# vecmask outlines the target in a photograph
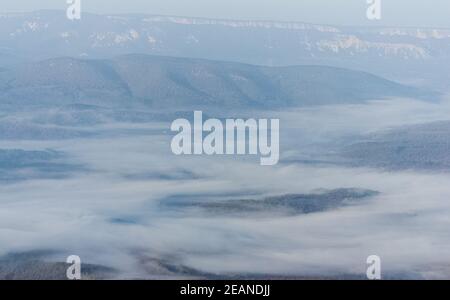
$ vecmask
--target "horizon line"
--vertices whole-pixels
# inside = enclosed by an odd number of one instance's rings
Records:
[[[317,26],[324,26],[342,28],[360,28],[383,29],[399,28],[404,29],[445,30],[450,30],[450,27],[432,26],[417,26],[395,25],[338,25],[330,23],[318,23],[299,21],[293,21],[269,19],[255,19],[251,18],[245,19],[227,18],[219,17],[221,18],[189,16],[177,15],[156,14],[146,13],[100,13],[87,11],[82,13],[84,14],[107,17],[120,16],[148,16],[170,18],[182,18],[204,20],[212,20],[226,22],[253,22],[272,23],[293,24],[297,24]],[[5,15],[12,16],[17,15],[15,16],[44,12],[55,12],[66,11],[66,9],[58,9],[43,9],[18,12],[0,12],[0,16]]]

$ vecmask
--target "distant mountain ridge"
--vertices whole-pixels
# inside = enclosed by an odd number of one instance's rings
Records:
[[[349,103],[360,103],[365,101],[390,97],[426,97],[431,95],[420,90],[395,83],[367,73],[331,67],[317,66],[268,67],[207,60],[141,55],[125,55],[109,60],[89,60],[69,58],[57,58],[0,70],[0,104],[56,104],[60,105],[75,104],[83,104],[121,107],[139,105],[168,108],[174,107],[183,108],[220,107],[236,108],[243,107],[259,109]]]
[[[99,15],[83,13],[81,21],[71,21],[66,18],[64,10],[59,11],[40,11],[29,13],[0,15],[0,65],[5,66],[27,61],[32,61],[64,56],[99,59],[110,58],[120,55],[134,53],[231,61],[253,64],[276,66],[308,64],[329,65],[366,71],[391,79],[422,86],[433,86],[448,90],[448,83],[450,76],[447,71],[450,66],[450,29],[433,28],[361,27],[318,25],[296,22],[225,20],[185,17],[142,15]]]
[[[169,55],[216,59],[237,60],[232,52],[228,57],[222,55],[232,46],[250,47],[257,55],[248,63],[263,64],[288,64],[299,63],[302,55],[310,57],[348,56],[364,56],[381,55],[387,57],[405,59],[420,59],[448,57],[450,46],[446,42],[450,41],[450,29],[433,28],[369,27],[357,27],[311,24],[300,22],[213,19],[189,17],[133,14],[123,15],[100,15],[85,13],[80,21],[71,21],[66,18],[64,11],[44,11],[28,13],[0,15],[0,35],[2,43],[12,42],[13,47],[4,44],[4,48],[18,48],[19,53],[26,51],[26,46],[49,43],[56,47],[44,50],[50,51],[52,56],[89,56],[93,58],[107,54],[114,55],[143,51],[148,54]],[[286,45],[294,47],[297,53],[296,57],[292,57],[293,53],[283,61],[279,51]],[[264,52],[271,53],[272,57],[259,56]],[[31,49],[34,53],[39,55],[38,49]],[[213,47],[215,51],[208,51],[207,47]],[[226,38],[221,38],[220,33],[224,33]],[[40,40],[32,39],[40,36]],[[204,57],[209,52],[210,57]]]

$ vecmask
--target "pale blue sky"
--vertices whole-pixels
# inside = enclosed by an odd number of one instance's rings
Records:
[[[264,19],[335,24],[358,25],[385,25],[418,26],[450,27],[450,0],[381,0],[383,5],[382,20],[369,22],[366,18],[365,13],[367,6],[366,0],[125,0],[82,0],[84,10],[89,12],[104,13],[142,13],[172,15],[192,16],[237,19]],[[7,12],[28,11],[42,9],[64,9],[67,5],[65,0],[1,0],[0,12]]]

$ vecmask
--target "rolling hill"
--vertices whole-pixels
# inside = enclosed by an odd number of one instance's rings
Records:
[[[196,59],[166,57],[135,54],[120,56],[110,60],[89,60],[69,58],[59,58],[21,65],[0,70],[0,103],[11,105],[51,105],[84,104],[117,107],[130,107],[142,105],[160,108],[191,108],[214,107],[237,108],[242,107],[259,109],[349,103],[360,103],[368,100],[395,97],[432,98],[433,94],[395,83],[367,73],[332,67],[315,66],[265,67],[245,64]]]
[[[364,141],[356,142],[348,146],[343,149],[343,156],[350,160],[352,164],[366,166],[398,170],[410,169],[413,170],[435,170],[448,172],[450,169],[450,121],[441,121],[429,123],[397,127],[392,129],[374,133],[365,137]]]

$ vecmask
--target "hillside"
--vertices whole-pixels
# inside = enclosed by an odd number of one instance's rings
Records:
[[[8,66],[21,62],[27,62],[66,56],[71,57],[97,59],[110,59],[116,56],[132,53],[232,61],[261,65],[278,66],[306,64],[327,65],[366,71],[396,81],[441,89],[447,91],[449,76],[447,71],[450,64],[450,30],[441,28],[364,27],[338,26],[292,22],[238,20],[228,20],[135,14],[123,15],[103,15],[84,13],[82,22],[73,22],[67,19],[65,10],[57,10],[0,15],[0,66]]]
[[[216,61],[143,55],[128,55],[117,57],[111,60],[86,60],[70,58],[60,58],[31,63],[0,70],[0,103],[16,105],[27,104],[51,105],[82,104],[127,107],[142,104],[153,107],[169,108],[173,107],[182,108],[222,107],[273,108],[350,103],[360,103],[367,100],[396,97],[432,98],[432,94],[428,94],[420,90],[395,83],[367,73],[331,67],[316,66],[267,67]]]

